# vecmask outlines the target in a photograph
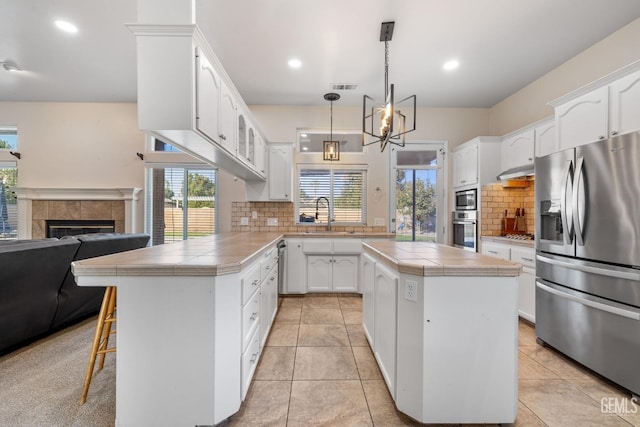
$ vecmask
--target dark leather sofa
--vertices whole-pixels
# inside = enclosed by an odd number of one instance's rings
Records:
[[[56,239],[26,240],[0,242],[0,354],[4,354],[32,341],[94,314],[98,313],[104,292],[102,287],[77,287],[70,266],[72,261],[145,247],[150,239],[147,234],[100,234],[96,233]]]

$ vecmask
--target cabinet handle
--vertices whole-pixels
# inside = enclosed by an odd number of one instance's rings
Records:
[[[489,253],[496,254],[497,256],[498,252],[496,251],[495,251],[488,250]]]
[[[265,268],[266,270],[270,270],[271,268],[270,264],[269,266],[268,264]]]
[[[533,259],[531,258],[521,257],[521,259],[529,262],[533,262]]]
[[[258,313],[254,312],[254,314],[253,312],[250,318],[250,320],[255,321],[257,319]]]
[[[258,356],[258,353],[253,353],[251,358],[250,361],[251,364],[255,364],[256,361]]]
[[[603,136],[599,136],[598,140],[599,138],[599,140],[603,140],[606,138]]]
[[[270,280],[270,281],[274,281],[275,280],[275,276],[272,276]]]
[[[615,136],[619,133],[616,131],[612,131],[611,134],[613,136]]]
[[[256,286],[258,285],[258,281],[257,279],[252,282],[252,286]]]

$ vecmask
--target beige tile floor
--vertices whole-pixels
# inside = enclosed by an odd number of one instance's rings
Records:
[[[280,307],[249,391],[239,413],[224,422],[223,426],[304,426],[313,425],[336,426],[402,426],[419,424],[396,411],[364,334],[361,323],[362,298],[355,295],[309,295],[302,297],[282,297]],[[640,405],[634,406],[627,395],[614,386],[550,349],[537,344],[533,327],[525,322],[520,322],[519,330],[519,408],[515,426],[640,426]]]

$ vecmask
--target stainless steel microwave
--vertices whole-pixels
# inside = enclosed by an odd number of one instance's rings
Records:
[[[455,211],[472,210],[474,211],[477,210],[477,189],[471,189],[469,190],[459,191],[455,192]]]

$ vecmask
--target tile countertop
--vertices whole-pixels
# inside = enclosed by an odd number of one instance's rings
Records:
[[[364,252],[372,255],[378,259],[382,258],[385,263],[400,272],[420,276],[518,276],[521,271],[521,265],[516,263],[440,244],[424,242],[369,241],[363,244]]]
[[[320,231],[307,233],[301,232],[229,232],[168,244],[155,246],[78,261],[72,263],[73,274],[77,276],[214,276],[239,272],[243,267],[256,259],[260,252],[284,238],[292,237],[307,238],[384,238],[394,237],[394,234],[374,232],[368,233],[332,232]]]
[[[531,248],[535,248],[535,240],[523,240],[513,239],[501,236],[481,236],[481,241],[488,241],[493,242],[513,245],[526,247]]]

